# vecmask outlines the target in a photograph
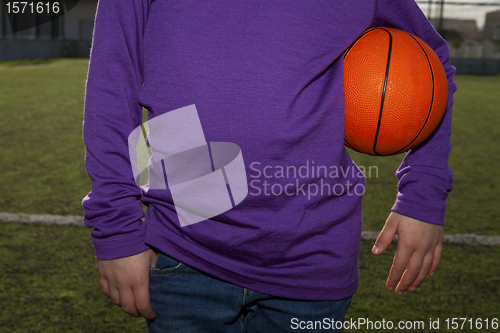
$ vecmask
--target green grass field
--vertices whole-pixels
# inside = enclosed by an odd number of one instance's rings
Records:
[[[81,134],[84,92],[87,69],[86,61],[57,60],[0,63],[0,194],[0,211],[16,213],[61,214],[84,215],[80,203],[89,190],[90,183],[83,166],[84,147]],[[99,291],[96,265],[88,229],[72,226],[34,225],[0,222],[0,332],[145,332],[144,320],[127,317]],[[440,318],[441,330],[446,327],[444,320],[451,317],[483,318],[500,318],[498,307],[500,303],[500,248],[445,245],[442,263],[435,276],[427,279],[417,291],[398,297],[383,288],[391,264],[394,245],[383,256],[375,257],[370,254],[371,242],[363,242],[360,257],[360,285],[348,314],[348,318],[424,321],[427,329],[429,320]],[[458,91],[455,95],[452,143],[454,148],[449,161],[455,175],[454,189],[450,196],[446,219],[445,233],[455,234],[472,233],[500,236],[500,206],[498,200],[500,177],[498,170],[500,156],[499,135],[500,77],[457,76]],[[360,165],[378,167],[378,177],[368,178],[364,203],[364,230],[380,230],[395,198],[397,180],[393,175],[403,156],[375,157],[352,153],[353,159]]]

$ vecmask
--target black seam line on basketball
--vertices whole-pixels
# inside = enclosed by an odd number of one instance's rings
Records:
[[[370,32],[379,28],[372,28],[367,30],[352,43],[344,53],[344,59],[345,59],[350,51],[359,40],[364,36]]]
[[[354,149],[348,141],[347,139],[344,139],[345,145],[349,146],[347,147],[353,149]]]
[[[382,154],[378,153],[376,147],[381,124],[382,114],[385,98],[388,78],[390,66],[391,57],[392,49],[392,42],[393,38],[391,32],[385,29],[380,29],[388,33],[389,37],[389,48],[388,52],[386,68],[385,75],[384,84],[382,93],[380,109],[379,113],[379,117],[377,125],[373,147],[373,151],[375,155],[380,155]]]
[[[346,138],[344,138],[345,143],[348,147],[352,149],[352,146]]]
[[[352,43],[344,53],[344,62],[347,56],[350,51],[359,40],[364,36],[372,31],[379,29],[380,28],[372,28],[368,29]],[[348,141],[345,137],[345,134],[344,136],[344,140],[346,145],[350,148],[354,150],[356,150]],[[344,107],[344,111],[345,113],[345,109]],[[345,82],[344,83],[345,85]]]
[[[431,74],[432,84],[432,93],[430,105],[426,119],[423,125],[418,133],[412,141],[399,151],[402,152],[405,150],[418,138],[425,127],[430,117],[433,105],[434,98],[435,92],[435,82],[434,78],[432,65],[427,54],[427,53],[418,40],[414,38],[415,37],[410,34],[406,32],[404,33],[408,34],[417,43],[423,52],[425,56],[428,63]]]
[[[349,52],[360,39],[367,34],[375,30],[383,30],[377,27],[375,27],[373,28],[367,29],[362,35],[358,37],[344,53],[344,60],[346,59],[347,55]],[[354,150],[356,150],[353,145],[352,146],[346,138],[345,139],[345,145],[346,143],[348,147]],[[345,82],[344,83],[345,85]],[[345,135],[344,136],[345,138]]]

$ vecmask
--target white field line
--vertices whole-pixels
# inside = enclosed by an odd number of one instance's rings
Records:
[[[84,226],[83,221],[83,217],[76,215],[49,215],[27,214],[17,214],[4,212],[0,212],[0,221],[9,222],[32,223],[60,224],[61,225],[73,225]]]
[[[4,212],[0,212],[0,221],[7,222],[34,223],[56,224],[63,225],[67,225],[84,226],[82,216],[74,215],[49,215],[27,214],[17,214]],[[495,246],[500,245],[500,236],[493,236],[470,234],[462,234],[460,235],[444,235],[443,240],[444,243],[448,243],[461,245],[484,246]],[[363,231],[361,237],[362,240],[375,241],[379,233],[378,231]],[[397,243],[397,235],[393,241]]]

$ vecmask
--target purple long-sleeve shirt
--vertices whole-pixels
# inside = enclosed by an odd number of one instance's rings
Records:
[[[317,300],[345,299],[356,291],[358,278],[357,257],[359,252],[361,228],[361,194],[364,181],[344,147],[343,53],[366,28],[377,26],[395,27],[417,35],[434,49],[443,63],[449,81],[449,100],[443,121],[431,138],[407,154],[396,174],[399,180],[397,198],[392,210],[429,223],[443,224],[447,197],[453,178],[447,162],[450,147],[452,94],[457,89],[452,79],[454,68],[450,66],[447,46],[412,0],[269,1],[229,0],[216,1],[165,0],[100,0],[98,4],[85,101],[84,138],[87,148],[86,165],[93,189],[83,200],[86,226],[90,227],[98,260],[113,259],[137,254],[152,246],[194,267],[220,278],[261,292],[284,297]],[[240,147],[249,194],[230,209],[202,221],[187,225],[181,224],[171,190],[140,188],[135,182],[128,146],[129,135],[142,123],[142,107],[148,109],[149,119],[195,104],[206,142],[230,142]],[[148,206],[144,221],[141,201]]]

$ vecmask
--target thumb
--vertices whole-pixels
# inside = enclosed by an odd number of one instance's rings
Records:
[[[397,223],[389,216],[383,228],[379,234],[371,251],[373,254],[378,255],[384,252],[387,247],[391,244],[396,234],[397,230]]]

